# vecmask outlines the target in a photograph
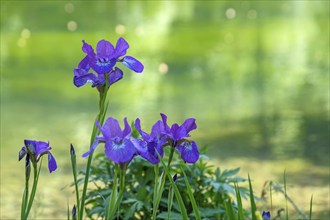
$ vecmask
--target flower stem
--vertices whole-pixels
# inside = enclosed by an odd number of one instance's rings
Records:
[[[39,169],[37,168],[37,164],[35,163],[31,163],[33,164],[34,174],[34,179],[32,187],[31,194],[29,199],[28,206],[26,208],[25,218],[23,219],[27,219],[28,216],[31,209],[36,192],[38,183],[39,175],[41,170],[42,160],[41,158]]]
[[[159,178],[159,165],[157,164],[154,169],[155,171],[155,185],[153,201],[153,215],[152,219],[155,220],[156,220],[156,216],[159,205],[162,195],[165,183],[166,177],[166,176],[163,171],[163,173]],[[171,147],[171,149],[170,153],[167,167],[170,169],[170,165],[173,158],[173,156],[175,149],[174,147]],[[160,158],[160,155],[159,156]]]
[[[23,195],[21,209],[21,219],[26,219],[25,215],[26,211],[27,204],[28,200],[29,192],[29,182],[31,170],[29,158],[28,154],[26,158],[25,175],[25,189]]]
[[[85,176],[82,194],[80,204],[78,219],[81,220],[83,219],[83,215],[84,211],[87,188],[90,174],[90,169],[93,156],[93,152],[91,152],[88,158],[88,159],[86,167]],[[99,110],[99,112],[97,116],[97,120],[98,120],[101,126],[102,126],[104,121],[105,115],[108,105],[109,104],[105,104],[107,93],[109,89],[108,85],[108,82],[105,86],[104,90],[100,91]],[[90,147],[94,142],[96,135],[100,133],[99,132],[97,127],[95,123],[94,124],[90,142]],[[108,81],[108,75],[105,80]]]

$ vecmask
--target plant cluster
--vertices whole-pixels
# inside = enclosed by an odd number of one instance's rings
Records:
[[[92,219],[98,218],[111,219],[226,219],[262,219],[266,220],[270,219],[270,213],[264,211],[261,215],[257,209],[250,179],[248,188],[241,187],[237,184],[248,180],[237,176],[239,168],[222,171],[208,164],[205,154],[200,154],[200,150],[196,142],[190,139],[190,132],[197,128],[196,120],[192,118],[186,119],[180,126],[177,122],[169,125],[166,114],[160,113],[161,118],[152,125],[150,133],[143,130],[141,126],[141,121],[138,117],[130,126],[126,117],[122,128],[116,118],[106,117],[108,108],[107,95],[112,85],[123,78],[123,71],[115,65],[119,63],[140,74],[144,68],[143,64],[132,56],[126,56],[129,45],[123,38],[119,38],[115,46],[105,40],[99,40],[95,51],[92,46],[83,41],[82,51],[86,54],[74,70],[73,83],[78,88],[88,83],[99,92],[99,111],[94,122],[89,145],[82,157],[87,158],[86,167],[82,173],[82,177],[78,178],[77,160],[75,150],[71,143],[70,149],[74,190],[76,201],[72,209],[68,209],[68,219],[77,219],[82,220],[86,216]],[[36,192],[40,171],[42,156],[47,154],[49,171],[53,172],[58,168],[54,157],[50,152],[51,148],[47,142],[31,140],[24,140],[25,145],[19,152],[19,161],[25,156],[25,189],[23,194],[21,210],[21,219],[28,219]],[[242,198],[248,198],[251,203],[251,209],[243,209]],[[94,151],[100,144],[104,144],[104,154],[94,155]],[[31,193],[29,185],[32,163],[34,177]]]

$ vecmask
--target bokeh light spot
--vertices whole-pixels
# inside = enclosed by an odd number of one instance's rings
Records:
[[[74,11],[74,5],[71,3],[66,3],[64,7],[65,12],[69,13],[73,13]]]
[[[160,63],[158,67],[159,72],[162,74],[166,74],[168,71],[168,65],[165,63]]]
[[[29,29],[25,28],[24,28],[21,33],[21,37],[25,39],[28,39],[31,35],[31,31]]]
[[[232,19],[236,17],[236,10],[232,8],[228,8],[225,13],[227,18],[230,19]]]
[[[253,9],[252,9],[248,11],[247,17],[250,19],[256,19],[257,17],[257,11]]]
[[[77,23],[74,21],[69,21],[67,24],[67,29],[70,31],[76,31],[77,29]]]
[[[118,24],[117,26],[116,24],[115,30],[117,34],[122,35],[126,33],[126,27],[124,25],[120,24]]]

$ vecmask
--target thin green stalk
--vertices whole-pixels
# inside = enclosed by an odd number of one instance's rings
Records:
[[[290,219],[289,218],[288,213],[288,200],[286,188],[286,169],[284,172],[284,190],[286,205],[286,220]]]
[[[156,219],[156,215],[157,209],[155,209],[156,206],[157,196],[159,188],[158,183],[159,185],[159,180],[158,182],[159,176],[159,166],[157,163],[154,167],[155,182],[154,186],[153,203],[153,210],[152,219],[154,220]]]
[[[237,203],[238,211],[237,216],[238,218],[236,219],[243,220],[244,220],[244,211],[243,207],[242,202],[240,191],[237,183],[235,183],[235,190]]]
[[[309,218],[309,220],[313,219],[312,218],[312,209],[313,199],[313,195],[311,196],[310,205]]]
[[[78,210],[76,210],[78,214],[78,220],[79,218],[79,206],[80,202],[78,186],[77,177],[77,173],[76,158],[76,154],[75,154],[73,146],[71,144],[70,149],[71,161],[73,176],[74,183],[75,187],[76,201],[77,206]]]
[[[163,172],[159,178],[158,179],[159,173],[159,167],[157,163],[157,166],[155,166],[155,175],[155,187],[154,192],[153,211],[153,215],[152,220],[156,220],[156,216],[159,205],[162,195],[165,184],[166,176]],[[175,149],[174,147],[171,147],[171,149],[168,162],[168,167],[170,167],[171,162],[173,158],[173,156]],[[158,153],[158,157],[160,158],[160,156]]]
[[[27,204],[29,193],[29,182],[31,170],[30,161],[29,163],[28,154],[27,156],[27,163],[25,167],[25,189],[23,195],[21,209],[21,219],[26,219],[25,216]]]
[[[168,218],[166,219],[170,220],[171,218],[171,211],[173,202],[173,198],[174,194],[173,191],[173,187],[170,187],[168,197]]]
[[[115,170],[114,175],[113,186],[110,197],[108,207],[106,214],[106,220],[107,220],[111,219],[114,207],[116,202],[117,192],[118,178],[117,165],[115,165]]]
[[[184,176],[185,183],[188,190],[188,195],[192,204],[194,215],[195,219],[197,220],[201,220],[201,218],[199,210],[197,204],[193,195],[192,189],[187,177],[182,166],[180,166],[182,172]]]
[[[183,220],[188,220],[188,217],[186,209],[183,201],[179,191],[171,175],[169,170],[164,161],[161,157],[159,153],[156,151],[157,154],[164,168],[164,170],[167,176],[171,183],[172,188],[173,187],[176,198],[180,208],[180,210]]]
[[[25,218],[26,220],[28,216],[31,209],[36,192],[38,183],[39,176],[41,169],[42,162],[42,158],[41,157],[40,166],[39,164],[39,169],[38,169],[36,164],[33,164],[34,174],[34,181],[32,187],[31,193],[28,204],[26,211]]]
[[[257,220],[256,212],[257,210],[255,202],[253,190],[250,177],[248,174],[249,187],[250,195],[251,211],[252,216],[252,220]]]
[[[85,204],[87,188],[89,180],[91,164],[94,152],[91,152],[88,157],[88,159],[85,172],[85,176],[82,194],[80,203],[81,203],[79,208],[78,209],[79,211],[78,216],[79,220],[82,220],[83,218]],[[99,111],[97,118],[97,119],[102,127],[104,121],[106,112],[108,105],[109,104],[105,105],[106,98],[108,90],[108,76],[106,76],[106,86],[104,91],[100,92]],[[94,141],[96,136],[99,132],[97,127],[95,123],[94,124],[90,142],[90,146],[92,145]]]

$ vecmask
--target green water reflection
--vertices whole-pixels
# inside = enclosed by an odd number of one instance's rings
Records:
[[[119,118],[127,117],[132,120],[139,116],[147,129],[158,118],[160,112],[167,113],[171,122],[182,121],[187,117],[197,117],[198,129],[192,134],[201,145],[208,145],[211,157],[220,160],[238,157],[257,160],[278,160],[296,158],[325,167],[329,165],[329,61],[329,3],[322,1],[272,1],[268,2],[258,1],[229,2],[223,1],[201,2],[197,1],[127,2],[33,1],[29,2],[1,1],[1,131],[1,164],[18,164],[10,159],[15,157],[25,138],[48,140],[58,147],[54,150],[62,162],[68,166],[66,146],[70,143],[83,147],[77,151],[81,154],[88,146],[89,132],[97,110],[97,93],[89,87],[77,89],[72,84],[72,70],[83,56],[80,49],[82,38],[94,46],[99,39],[105,38],[113,42],[120,36],[124,36],[130,44],[129,54],[140,59],[145,65],[145,73],[139,75],[126,70],[124,79],[113,86],[110,96],[109,114]]]

